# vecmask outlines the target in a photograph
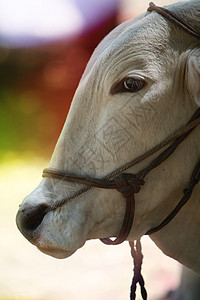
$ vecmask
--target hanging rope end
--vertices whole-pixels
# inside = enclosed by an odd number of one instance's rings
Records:
[[[137,283],[139,283],[141,291],[142,298],[143,300],[147,300],[147,294],[143,277],[141,273],[141,270],[143,258],[141,244],[140,240],[136,240],[138,241],[129,242],[129,244],[131,248],[131,254],[133,259],[134,267],[134,273],[131,286],[130,293],[130,300],[135,300],[136,298],[136,293]]]

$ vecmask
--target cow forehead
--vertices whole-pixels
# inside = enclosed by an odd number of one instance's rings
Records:
[[[130,61],[134,62],[134,66],[149,62],[155,58],[150,54],[154,53],[156,57],[160,54],[161,58],[167,47],[170,48],[169,41],[170,32],[166,20],[156,14],[152,14],[146,13],[121,24],[108,34],[95,50],[87,66],[82,78],[83,80],[92,71],[96,71],[109,69],[115,65],[122,66],[125,70],[128,65],[130,68]],[[113,72],[117,72],[115,68]]]

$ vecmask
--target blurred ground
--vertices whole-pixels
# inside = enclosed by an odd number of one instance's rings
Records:
[[[1,165],[0,174],[1,205],[0,214],[0,264],[1,268],[0,277],[0,300],[26,299],[49,300],[93,300],[111,299],[120,300],[129,299],[129,287],[132,276],[132,263],[129,246],[126,242],[122,245],[113,247],[104,245],[97,240],[88,242],[83,248],[78,251],[70,258],[63,260],[57,260],[40,253],[36,248],[26,241],[16,228],[15,221],[15,217],[18,207],[24,196],[33,190],[40,181],[42,169],[47,166],[47,161],[33,157],[31,160],[11,160],[10,164],[6,163]],[[143,271],[150,300],[160,299],[165,292],[176,287],[179,283],[180,267],[178,263],[165,256],[153,243],[150,239],[146,237],[142,241],[144,258]]]

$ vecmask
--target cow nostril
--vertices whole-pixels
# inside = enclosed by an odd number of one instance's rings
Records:
[[[19,219],[19,220],[19,224],[18,221],[18,220],[17,221],[19,229],[21,229],[26,232],[29,231],[29,232],[32,231],[33,232],[41,223],[48,210],[48,206],[45,204],[40,204],[40,205],[26,209],[22,211],[20,211],[19,216],[19,218],[18,217],[16,218]]]
[[[36,209],[27,214],[27,217],[24,224],[26,229],[31,230],[35,230],[41,223],[43,219],[47,212],[47,205],[43,204],[42,204],[38,206],[37,205]]]

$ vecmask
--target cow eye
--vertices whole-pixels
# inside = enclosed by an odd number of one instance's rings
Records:
[[[111,94],[114,94],[112,95],[119,93],[127,92],[132,93],[138,92],[140,90],[144,87],[146,83],[143,77],[137,76],[133,76],[135,77],[127,77],[122,80],[111,88]]]

